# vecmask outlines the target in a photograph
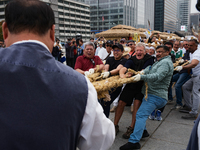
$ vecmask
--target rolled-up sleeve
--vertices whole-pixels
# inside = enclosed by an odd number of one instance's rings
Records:
[[[88,96],[86,108],[81,127],[80,131],[80,135],[78,143],[78,148],[81,150],[106,150],[110,148],[114,141],[115,137],[115,132],[114,125],[110,119],[106,118],[106,117],[103,112],[103,110],[97,99],[97,94],[95,89],[88,79],[86,78],[88,85]]]

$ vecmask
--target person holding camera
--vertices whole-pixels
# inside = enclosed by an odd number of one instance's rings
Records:
[[[159,33],[155,33],[153,31],[151,35],[148,39],[148,43],[152,43],[156,41],[156,34],[158,39],[160,37]]]
[[[65,45],[66,55],[67,65],[73,68],[74,68],[74,49],[76,49],[76,43],[74,38],[74,40],[69,38],[67,43]]]
[[[62,53],[61,49],[62,49],[60,42],[61,41],[57,38],[56,37],[56,41],[53,48],[52,54],[55,58],[56,60],[60,61]]]
[[[79,42],[78,48],[77,53],[78,51],[78,56],[79,56],[83,55],[83,51],[84,47],[83,40],[81,39],[77,42]]]

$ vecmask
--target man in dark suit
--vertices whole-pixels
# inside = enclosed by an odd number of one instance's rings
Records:
[[[46,149],[65,150],[75,150],[77,146],[80,150],[97,149],[109,149],[113,142],[114,138],[114,125],[110,120],[106,118],[100,105],[97,100],[97,95],[94,88],[88,80],[81,74],[69,67],[55,60],[51,54],[53,48],[54,40],[55,26],[54,13],[50,6],[45,3],[38,0],[13,0],[7,4],[5,11],[5,21],[3,24],[3,36],[7,47],[4,49],[0,49],[0,92],[0,145],[1,149],[11,150],[16,149],[42,150]]]

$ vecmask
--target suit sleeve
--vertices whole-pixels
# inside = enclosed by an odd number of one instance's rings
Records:
[[[110,119],[106,118],[106,117],[103,112],[103,110],[97,99],[97,95],[96,91],[93,86],[89,81],[90,80],[86,79],[88,84],[88,98],[86,108],[81,127],[80,131],[80,135],[78,143],[78,148],[82,150],[107,150],[110,148],[114,141],[115,137],[115,130],[114,125]]]

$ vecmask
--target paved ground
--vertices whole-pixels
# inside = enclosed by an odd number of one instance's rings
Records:
[[[192,129],[194,124],[194,120],[187,120],[181,119],[181,116],[186,114],[185,113],[181,113],[177,110],[171,110],[171,107],[175,104],[170,104],[172,105],[166,105],[165,109],[162,115],[163,119],[162,121],[149,120],[148,118],[147,123],[147,131],[148,131],[150,135],[148,138],[142,139],[140,143],[142,147],[141,146],[141,150],[185,150],[187,146]],[[125,144],[128,140],[122,138],[122,134],[126,132],[126,128],[130,125],[131,120],[131,116],[130,107],[126,106],[125,110],[119,123],[119,127],[120,131],[118,135],[117,135],[113,145],[109,150],[118,150],[121,145]],[[110,113],[110,118],[113,122],[114,118],[114,113]]]

